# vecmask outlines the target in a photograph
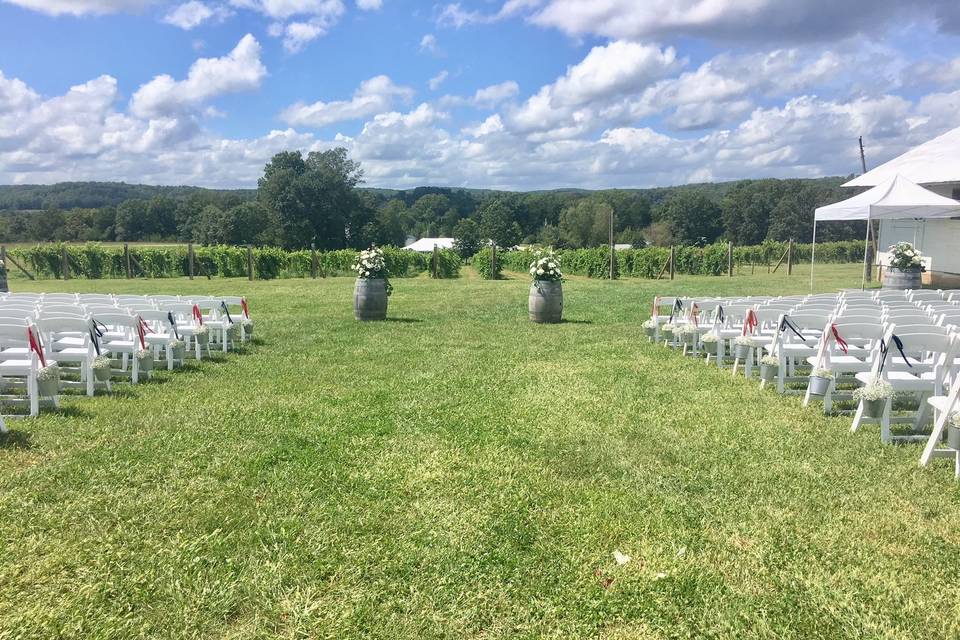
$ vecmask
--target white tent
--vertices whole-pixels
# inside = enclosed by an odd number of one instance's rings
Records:
[[[899,174],[918,184],[944,184],[960,182],[960,126],[947,132],[936,138],[918,146],[899,156],[845,183],[844,187],[870,187],[875,186]]]
[[[405,246],[404,249],[410,250],[423,253],[427,253],[432,252],[435,246],[441,249],[449,249],[454,247],[455,238],[422,238]]]
[[[867,242],[869,242],[870,223],[874,220],[893,219],[914,219],[947,218],[960,216],[960,202],[937,194],[914,183],[901,175],[897,174],[865,192],[840,202],[815,209],[815,219],[811,260],[811,288],[813,283],[813,262],[815,251],[817,223],[825,221],[848,221],[863,220],[867,221]],[[867,269],[867,255],[865,251],[864,268]]]

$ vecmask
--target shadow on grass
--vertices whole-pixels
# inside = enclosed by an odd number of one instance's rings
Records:
[[[420,319],[410,318],[405,318],[389,317],[385,319],[385,322],[404,323],[419,323],[424,322]]]
[[[580,320],[562,319],[562,324],[580,324],[591,325],[595,323],[590,320]]]
[[[0,450],[27,450],[31,449],[33,445],[30,432],[13,429],[9,426],[11,421],[7,421],[8,432],[4,434],[0,434]]]

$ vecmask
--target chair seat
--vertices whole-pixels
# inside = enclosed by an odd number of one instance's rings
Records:
[[[71,361],[82,361],[89,358],[89,349],[86,347],[64,347],[66,348],[45,352],[45,356],[49,358],[54,358]],[[107,353],[107,350],[102,349],[102,353]]]
[[[903,371],[891,371],[886,374],[889,382],[895,391],[928,391],[932,389],[935,380],[933,372],[922,372],[919,376]],[[869,384],[872,379],[872,372],[856,373],[856,379],[863,384]]]
[[[31,370],[31,359],[25,359],[23,360],[12,360],[0,361],[0,375],[7,376],[26,376],[30,374]],[[47,366],[58,364],[55,360],[47,359]]]
[[[121,353],[131,353],[140,346],[138,341],[130,340],[112,340],[105,344],[110,350]]]
[[[144,338],[146,343],[149,345],[160,345],[162,346],[167,344],[174,338],[167,334],[147,334]]]
[[[934,396],[927,398],[927,403],[931,406],[938,412],[946,412],[948,405],[948,400],[949,400],[947,396]]]

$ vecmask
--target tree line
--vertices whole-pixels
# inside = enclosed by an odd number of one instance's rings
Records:
[[[403,246],[408,237],[454,237],[463,256],[473,255],[488,238],[503,247],[532,242],[562,248],[594,247],[608,243],[611,214],[616,242],[637,246],[706,245],[725,239],[743,246],[792,239],[802,242],[811,241],[814,208],[851,196],[855,192],[839,187],[847,178],[749,180],[648,189],[574,190],[511,192],[432,187],[398,190],[362,188],[363,168],[341,148],[304,155],[297,151],[278,152],[266,166],[256,190],[213,190],[190,187],[158,187],[112,183],[76,183],[0,187],[0,242],[60,241],[121,241],[192,242],[204,245],[235,245],[276,246],[293,250],[311,247],[327,250],[367,247],[371,244]],[[817,230],[823,241],[857,239],[866,231],[862,223],[832,223]]]

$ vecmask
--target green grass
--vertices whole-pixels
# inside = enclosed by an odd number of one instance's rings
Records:
[[[352,280],[217,281],[47,281],[33,286],[51,290],[248,293],[260,343],[237,354],[103,397],[69,399],[60,413],[18,423],[0,445],[0,638],[69,638],[700,638],[956,637],[960,630],[960,508],[951,468],[920,469],[918,446],[881,446],[875,426],[851,436],[848,419],[830,416],[681,355],[646,343],[638,330],[654,294],[804,292],[809,286],[803,274],[728,278],[680,277],[675,282],[571,280],[565,284],[567,324],[537,327],[526,320],[526,280],[482,281],[468,274],[456,281],[399,280],[390,303],[391,323],[358,324],[352,320]],[[859,285],[856,265],[818,268],[818,290]],[[614,564],[615,548],[633,557],[624,567]]]

